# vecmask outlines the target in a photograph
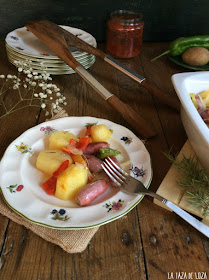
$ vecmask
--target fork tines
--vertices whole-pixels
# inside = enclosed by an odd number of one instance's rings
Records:
[[[105,172],[116,185],[120,187],[125,181],[126,179],[126,175],[127,177],[129,175],[122,169],[109,157],[107,157],[103,163],[101,165]]]

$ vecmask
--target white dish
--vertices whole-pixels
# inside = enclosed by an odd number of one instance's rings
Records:
[[[25,27],[22,27],[8,33],[6,37],[6,42],[11,48],[20,53],[35,57],[49,58],[53,59],[58,57],[46,46],[31,32]],[[90,34],[85,31],[80,29],[67,26],[64,26],[60,25],[60,26],[68,31],[73,34],[77,36],[84,41],[93,46],[96,47],[96,41],[94,37]],[[77,49],[70,47],[70,51],[71,51],[73,55],[78,56],[86,54],[85,52],[77,50]]]
[[[0,163],[0,189],[5,201],[16,213],[33,222],[43,226],[59,229],[79,229],[96,227],[112,221],[121,217],[126,214],[136,206],[142,199],[144,195],[129,195],[124,193],[113,187],[109,187],[108,191],[90,205],[86,207],[80,207],[73,201],[62,201],[53,196],[47,195],[41,187],[44,179],[43,174],[35,168],[35,164],[38,152],[45,148],[47,134],[52,130],[68,130],[77,135],[83,135],[87,123],[105,124],[109,128],[114,130],[109,142],[112,148],[120,149],[121,153],[118,159],[122,162],[126,162],[126,167],[122,167],[133,176],[142,181],[148,189],[152,178],[152,172],[150,156],[144,145],[131,131],[124,127],[104,119],[89,117],[68,117],[42,123],[28,130],[9,145]],[[59,215],[57,214],[62,210]]]
[[[14,60],[23,61],[33,61],[29,64],[33,70],[39,73],[43,73],[43,71],[49,74],[55,75],[70,74],[75,73],[75,71],[60,59],[34,35],[24,27],[15,30],[9,33],[6,37],[6,47],[8,59],[11,63],[15,65]],[[93,65],[96,59],[94,55],[69,47],[72,54],[83,67],[87,69]],[[94,37],[90,34],[80,29],[75,28],[67,26],[61,26],[65,29],[75,35],[89,44],[96,47],[96,41]],[[43,70],[43,66],[41,66],[41,62],[43,63],[46,69]]]
[[[7,54],[8,56],[12,56],[15,59],[21,61],[30,61],[34,63],[34,62],[40,65],[40,63],[44,63],[44,65],[56,65],[60,67],[65,67],[69,68],[69,67],[65,62],[60,59],[52,59],[33,57],[29,57],[13,51],[7,47],[6,48]],[[84,62],[89,61],[95,57],[94,55],[90,54],[89,55],[83,56],[79,56],[77,59],[78,62],[80,63]]]
[[[41,63],[34,60],[33,62],[30,62],[30,67],[35,71],[39,73],[43,73],[45,70],[45,72],[53,75],[54,74],[71,74],[76,72],[72,69],[72,68],[65,64],[61,65],[57,64],[48,64],[44,62],[43,61],[43,65],[39,64]],[[95,61],[95,56],[91,56],[93,57],[88,57],[90,58],[83,61],[78,62],[86,69],[90,68],[94,63]],[[20,61],[17,57],[7,53],[8,59],[12,64],[16,66],[15,60],[16,61]],[[21,59],[21,61],[25,62],[24,61],[28,62],[28,60]]]
[[[192,101],[189,95],[191,92],[196,94],[208,89],[209,89],[209,72],[206,71],[196,72],[189,72],[176,74],[172,76],[172,81],[177,94],[181,102],[182,107],[181,108],[181,116],[183,124],[189,140],[193,147],[200,161],[209,172],[209,158],[208,154],[209,150],[209,128],[202,119],[199,114],[192,102]]]

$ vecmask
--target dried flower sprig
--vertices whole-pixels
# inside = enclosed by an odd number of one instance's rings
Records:
[[[3,108],[3,112],[0,116],[0,119],[14,112],[22,109],[26,107],[38,107],[45,110],[45,115],[47,116],[56,114],[63,110],[63,106],[67,106],[66,97],[61,94],[60,90],[55,84],[51,83],[52,79],[49,74],[45,71],[44,63],[41,62],[42,69],[42,73],[40,74],[32,69],[31,64],[32,62],[29,60],[24,62],[20,61],[16,61],[14,62],[17,67],[17,75],[0,75],[0,104]],[[5,95],[10,93],[12,89],[13,95],[15,90],[18,96],[17,100],[15,99],[15,104],[13,104],[8,108],[5,103],[4,99]]]
[[[187,190],[188,198],[191,203],[194,207],[201,207],[202,211],[202,214],[205,218],[205,216],[209,215],[209,175],[207,171],[205,169],[201,168],[197,159],[191,156],[188,158],[183,155],[183,158],[179,161],[176,156],[173,156],[170,152],[169,154],[165,154],[168,159],[174,164],[183,175],[183,180],[178,182],[177,183],[185,189]]]

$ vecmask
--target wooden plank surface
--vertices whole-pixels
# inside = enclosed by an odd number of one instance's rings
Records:
[[[142,202],[124,217],[101,227],[92,239],[86,250],[81,253],[73,254],[68,254],[59,247],[44,240],[25,228],[0,215],[0,279],[5,280],[10,279],[21,280],[26,279],[35,280],[40,279],[103,280],[115,278],[121,280],[146,280],[168,279],[168,273],[175,272],[207,272],[209,278],[209,241],[197,231],[174,214],[155,205],[150,198],[146,197]],[[187,138],[183,128],[179,114],[166,106],[154,97],[145,89],[104,62],[98,59],[89,71],[108,89],[123,101],[130,105],[144,117],[155,129],[158,133],[157,137],[144,142],[151,156],[153,168],[153,179],[150,189],[156,191],[171,165],[162,153],[172,148],[176,151],[180,151]],[[105,118],[128,127],[128,124],[101,99],[94,90],[77,75],[73,74],[65,76],[54,76],[53,80],[65,95],[68,103],[67,111],[70,116],[92,116]],[[147,78],[170,95],[176,96],[171,81],[171,75],[186,70],[173,64],[164,57],[152,64],[149,60],[167,48],[167,43],[146,43],[139,57],[124,61],[125,64]],[[1,133],[0,138],[1,143],[0,150],[2,156],[7,146],[24,131],[37,123],[45,120],[44,114],[38,115],[39,111],[35,109],[31,110],[26,109],[0,120]],[[15,69],[7,60],[4,47],[4,42],[1,42],[0,73],[15,73]],[[101,45],[101,49],[105,48]]]

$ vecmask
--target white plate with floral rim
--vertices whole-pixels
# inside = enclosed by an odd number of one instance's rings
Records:
[[[16,52],[12,51],[6,46],[7,54],[8,56],[12,56],[15,59],[21,61],[27,61],[33,63],[35,62],[40,65],[40,63],[43,63],[45,65],[57,65],[61,67],[61,66],[66,68],[67,66],[69,69],[69,66],[64,62],[60,59],[50,59],[34,57],[26,57],[26,56]],[[78,58],[77,59],[78,62],[82,64],[82,62],[91,60],[91,59],[95,57],[94,55],[90,54],[86,56],[81,56]]]
[[[84,207],[79,207],[75,201],[63,201],[53,196],[47,195],[40,185],[43,183],[44,178],[42,173],[36,169],[35,165],[37,156],[40,151],[46,148],[47,138],[50,133],[54,131],[66,130],[71,132],[78,136],[84,135],[86,123],[90,123],[105,124],[108,128],[113,130],[113,134],[108,141],[112,148],[120,150],[121,154],[117,158],[121,162],[122,166],[130,175],[143,182],[148,189],[152,179],[152,169],[150,156],[142,141],[128,129],[122,126],[105,119],[90,117],[67,117],[42,123],[28,130],[11,143],[7,149],[0,163],[0,189],[4,199],[8,206],[21,216],[30,221],[40,225],[60,230],[71,229],[85,229],[103,225],[119,218],[125,215],[135,207],[142,199],[144,195],[130,195],[126,194],[115,187],[109,187],[107,191],[88,206]]]
[[[30,68],[34,69],[32,70],[39,73],[46,73],[52,75],[57,75],[72,74],[76,72],[70,67],[68,66],[67,65],[68,69],[64,69],[61,67],[50,67],[43,65],[45,66],[41,66],[35,65],[32,63],[30,63]],[[81,65],[86,69],[90,68],[95,62],[95,58],[93,55],[92,59],[87,62],[82,62]],[[11,63],[15,66],[17,66],[16,61],[17,63],[17,59],[13,59],[10,55],[8,55],[8,59],[10,63]]]
[[[31,32],[25,27],[21,27],[21,28],[16,29],[7,34],[6,39],[5,39],[7,44],[17,52],[30,56],[35,57],[39,57],[51,59],[57,59],[57,56],[46,46]],[[96,40],[95,39],[92,35],[85,31],[74,27],[60,25],[60,26],[87,43],[95,47],[97,46]],[[87,55],[87,53],[76,49],[76,48],[69,47],[70,51],[72,52],[73,56],[78,57],[78,56]]]

